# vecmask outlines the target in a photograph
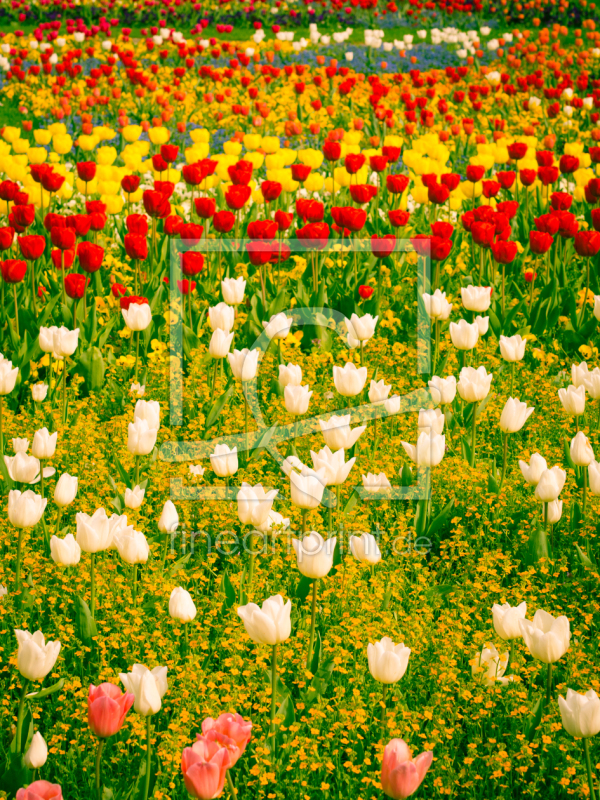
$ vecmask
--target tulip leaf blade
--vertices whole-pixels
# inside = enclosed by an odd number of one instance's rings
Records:
[[[38,701],[54,693],[62,690],[66,681],[62,677],[58,682],[37,692],[33,692],[26,695],[26,699]]]
[[[548,544],[546,532],[542,526],[538,524],[538,525],[532,532],[529,539],[528,553],[529,555],[529,561],[532,565],[543,559],[549,558]]]
[[[574,545],[577,551],[581,565],[588,568],[594,568],[595,564],[587,553],[577,544]]]
[[[455,499],[453,496],[442,510],[431,522],[426,532],[426,536],[433,536],[442,526],[446,522],[453,510],[455,503]]]
[[[234,382],[230,379],[224,391],[213,404],[210,409],[206,418],[205,427],[205,435],[207,434],[210,428],[217,420],[224,409],[234,390]]]
[[[335,665],[334,658],[330,656],[322,661],[313,678],[310,685],[304,695],[304,701],[307,706],[313,703],[324,696],[333,673]]]
[[[97,636],[97,629],[95,621],[92,616],[88,605],[79,595],[75,599],[75,627],[78,638],[86,645],[90,645],[94,637]]]
[[[222,585],[223,592],[225,597],[223,607],[228,610],[235,604],[236,600],[236,593],[234,588],[231,582],[227,571],[223,572]]]
[[[527,720],[524,732],[528,741],[532,741],[535,735],[535,733],[540,724],[544,707],[543,699],[539,697],[532,709],[532,714]]]
[[[262,434],[255,447],[247,458],[247,465],[260,457],[267,447],[277,426],[272,426],[266,429]]]
[[[301,605],[305,601],[309,594],[312,587],[312,579],[302,575],[296,587],[294,595]]]
[[[292,696],[288,693],[281,703],[277,711],[277,716],[283,720],[280,727],[277,732],[276,736],[278,744],[281,744],[285,738],[287,731],[295,722],[295,710]],[[283,728],[287,729],[284,732]]]

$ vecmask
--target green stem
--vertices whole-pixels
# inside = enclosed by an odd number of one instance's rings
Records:
[[[505,672],[505,675],[508,676],[510,672],[510,668],[513,662],[514,656],[515,640],[511,638],[510,645],[509,657]]]
[[[17,547],[17,553],[16,576],[16,589],[17,593],[20,591],[21,575],[22,547],[24,534],[24,529],[20,527],[18,536]]]
[[[470,463],[471,467],[474,467],[476,458],[476,407],[473,403],[473,416],[472,420],[471,441],[471,459]]]
[[[307,509],[302,508],[301,511],[302,520],[301,529],[302,527],[301,533],[304,535],[307,531],[307,526],[306,521],[308,513],[308,509]]]
[[[596,800],[596,798],[593,780],[592,769],[589,747],[589,741],[588,737],[583,739],[584,746],[584,750],[586,761],[587,772],[589,789],[590,789],[590,800]]]
[[[143,796],[144,800],[148,800],[150,783],[151,763],[152,754],[151,749],[151,717],[150,715],[146,717],[147,750],[146,755],[146,770],[144,786],[144,794]]]
[[[4,435],[3,424],[4,402],[4,396],[0,394],[0,458],[4,453]],[[600,420],[600,414],[599,416],[599,422]]]
[[[62,516],[63,510],[64,509],[60,508],[58,510],[55,534],[57,537],[60,529],[60,524]]]
[[[504,483],[506,472],[507,461],[508,445],[508,433],[504,433],[503,440],[503,462],[502,466],[501,479],[499,487],[499,492],[502,488]]]
[[[24,711],[27,688],[27,681],[24,679],[19,702],[17,719],[16,738],[16,748],[17,754],[21,754],[22,750],[22,732]]]
[[[586,516],[587,500],[587,494],[588,472],[587,467],[583,467],[583,477],[584,481],[583,486],[582,509],[583,519],[584,521]]]
[[[95,560],[96,554],[91,552],[90,578],[91,580],[91,589],[90,608],[90,612],[93,620],[95,617]]]
[[[272,746],[271,751],[274,752],[276,744],[275,733],[276,699],[277,673],[277,645],[275,644],[272,648],[271,679],[271,687],[272,691],[271,698],[270,721],[270,736],[272,740]]]
[[[63,373],[62,377],[63,389],[62,417],[63,424],[66,424],[67,412],[67,386],[66,382],[67,364],[66,355],[63,359]]]
[[[137,592],[137,564],[134,563],[132,566],[131,577],[131,588],[132,604],[134,608],[136,606]]]
[[[313,647],[315,635],[316,611],[318,583],[318,579],[314,579],[313,584],[311,618],[311,626],[309,644],[306,664],[306,668],[309,669],[311,663]]]
[[[230,791],[232,799],[237,797],[237,791],[234,785],[230,769],[228,769],[226,773],[227,777],[228,787]]]
[[[98,800],[102,800],[101,770],[101,760],[104,743],[104,739],[99,739],[96,755],[95,766],[95,784],[96,792]]]
[[[546,695],[546,705],[550,702],[551,698],[552,686],[552,663],[547,664],[547,672]]]
[[[510,388],[509,397],[512,397],[513,393],[514,386],[515,366],[515,361],[511,362],[511,369]]]
[[[381,731],[382,739],[385,739],[386,708],[387,684],[383,684],[382,695],[381,725]]]
[[[136,351],[135,370],[135,374],[134,379],[136,383],[138,380],[139,354],[139,348],[140,332],[136,330]]]
[[[135,485],[139,487],[140,460],[140,456],[136,454],[135,459]]]

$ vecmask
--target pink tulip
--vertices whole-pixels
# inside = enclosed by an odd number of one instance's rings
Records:
[[[243,719],[238,713],[223,713],[216,720],[210,717],[204,720],[202,724],[203,737],[198,733],[198,739],[203,738],[215,742],[228,749],[230,757],[230,768],[234,765],[243,753],[251,737],[252,723]]]
[[[135,699],[134,694],[128,692],[122,693],[118,687],[111,683],[104,683],[97,686],[90,684],[88,698],[88,723],[92,731],[100,738],[107,738],[120,731],[126,715],[133,704]]]
[[[231,764],[228,750],[214,741],[210,741],[200,736],[192,747],[185,748],[182,754],[182,768],[185,786],[191,795],[202,800],[210,800],[220,796],[224,786],[227,770]]]
[[[402,739],[393,739],[385,746],[382,765],[381,782],[384,793],[394,800],[404,800],[416,791],[424,779],[433,759],[433,751],[425,751],[419,755],[413,761],[410,749]]]
[[[22,788],[17,791],[16,800],[62,800],[62,792],[60,786],[44,780],[40,780],[31,784],[26,788]]]

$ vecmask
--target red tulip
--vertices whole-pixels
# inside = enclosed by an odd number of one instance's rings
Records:
[[[350,195],[355,203],[362,205],[369,203],[377,194],[377,187],[370,184],[354,184],[349,186]]]
[[[227,190],[225,194],[225,200],[228,207],[234,210],[239,210],[244,207],[250,198],[252,193],[252,191],[250,187],[246,185],[232,185]]]
[[[213,217],[216,211],[216,203],[215,198],[205,197],[194,198],[194,203],[197,216],[203,219],[209,219]]]
[[[276,181],[263,181],[260,186],[263,197],[266,203],[268,203],[277,200],[282,191],[282,184]]]
[[[19,248],[22,256],[28,261],[33,261],[39,259],[44,252],[46,243],[45,237],[40,235],[19,236],[18,239]]]
[[[307,180],[308,177],[312,170],[312,167],[302,164],[291,164],[291,171],[293,180],[302,183]]]
[[[401,152],[401,148],[389,145],[384,145],[382,148],[382,155],[386,157],[389,162],[396,162],[400,158]]]
[[[579,167],[579,160],[576,156],[568,155],[564,155],[560,158],[559,165],[559,169],[562,174],[571,174],[575,172]]]
[[[204,265],[204,258],[203,254],[195,251],[190,250],[181,254],[181,267],[183,274],[189,277],[193,277],[198,275],[202,272]]]
[[[376,258],[383,259],[389,256],[394,252],[396,245],[396,237],[392,234],[387,234],[381,237],[374,235],[371,238],[371,251]]]
[[[148,225],[148,220],[146,216],[141,214],[129,214],[126,219],[126,226],[129,233],[145,237],[148,233],[149,226]]]
[[[388,158],[384,155],[379,156],[371,156],[369,160],[369,164],[371,169],[378,173],[384,172],[387,167],[388,163]]]
[[[477,165],[468,165],[466,168],[466,174],[467,180],[473,183],[479,182],[483,177],[485,173],[485,167]]]
[[[177,285],[180,292],[184,295],[192,294],[196,287],[196,281],[191,281],[187,279],[177,280]]]
[[[72,228],[62,227],[53,227],[51,230],[51,239],[53,246],[61,250],[69,250],[74,248],[76,241],[76,233]]]
[[[63,800],[62,791],[60,785],[52,784],[45,780],[39,780],[30,784],[26,789],[21,788],[17,791],[16,800]]]
[[[530,169],[522,169],[519,173],[519,177],[521,182],[523,186],[528,186],[532,185],[535,181],[537,174],[536,170]]]
[[[172,144],[162,144],[160,150],[160,154],[161,156],[167,164],[173,163],[176,161],[179,150],[179,146]]]
[[[0,251],[4,251],[9,249],[12,245],[14,240],[15,230],[11,227],[8,226],[0,228]]]
[[[182,168],[182,176],[185,182],[189,186],[197,186],[201,184],[204,179],[203,171],[199,163],[194,163],[196,164],[187,165]]]
[[[431,238],[430,243],[430,256],[433,261],[442,261],[446,259],[450,253],[453,245],[452,240],[433,235]]]
[[[508,190],[514,185],[516,178],[516,173],[513,171],[501,171],[496,173],[495,177],[500,184],[503,189]]]
[[[317,223],[309,223],[297,230],[296,233],[297,238],[305,247],[320,250],[324,249],[327,245],[329,240],[329,226],[323,222]]]
[[[0,198],[6,202],[13,202],[16,196],[19,191],[19,187],[17,183],[9,180],[5,180],[0,183]]]
[[[86,277],[83,275],[75,273],[70,273],[65,278],[65,291],[68,297],[72,299],[78,300],[84,297],[87,281]]]
[[[529,146],[525,143],[520,142],[516,142],[508,145],[508,150],[509,158],[515,161],[522,160],[525,156]]]
[[[16,206],[13,206],[10,216],[11,220],[11,225],[22,230],[23,231],[33,223],[35,219],[35,207],[32,205],[20,205]]]
[[[177,215],[170,215],[164,220],[164,224],[163,228],[165,235],[172,236],[178,234],[182,225],[183,225],[183,220]]]
[[[470,231],[474,241],[479,246],[485,248],[489,248],[494,240],[495,230],[495,225],[488,222],[481,222],[475,221],[471,226]]]
[[[600,232],[593,230],[589,230],[585,231],[576,232],[574,239],[574,246],[578,255],[584,257],[591,257],[597,255],[600,250]]]
[[[321,222],[324,217],[324,204],[319,201],[309,199],[299,198],[296,202],[296,212],[300,218],[306,221],[313,222]]]
[[[530,231],[529,238],[531,252],[537,255],[542,255],[548,252],[554,241],[553,237],[549,234],[541,231]]]
[[[408,222],[410,218],[410,212],[398,209],[394,210],[389,210],[388,215],[390,222],[394,227],[405,227]]]
[[[65,221],[66,227],[74,231],[77,237],[80,238],[84,237],[89,232],[91,224],[91,220],[88,214],[75,214],[67,217]]]
[[[362,168],[366,161],[365,155],[361,154],[348,154],[345,159],[344,165],[346,169],[349,174],[355,174]]]
[[[519,203],[516,201],[504,201],[496,204],[496,209],[503,214],[510,220],[511,220],[515,217],[519,207]]]
[[[134,702],[135,698],[133,694],[128,692],[122,693],[116,685],[109,683],[103,683],[98,686],[90,685],[88,695],[88,723],[92,731],[100,738],[107,738],[117,733],[121,728],[127,714]]]
[[[545,186],[551,185],[557,181],[559,176],[559,171],[557,167],[551,166],[543,166],[538,169],[537,175],[542,184]]]
[[[15,284],[22,281],[27,271],[27,265],[25,261],[17,259],[10,259],[0,262],[0,264],[3,279],[6,283]]]
[[[500,264],[509,264],[513,262],[517,255],[518,250],[516,242],[510,241],[499,241],[492,243],[491,248],[492,254],[495,261]]]
[[[447,173],[440,176],[440,183],[447,187],[450,192],[454,191],[458,187],[460,183],[460,175],[452,173]]]
[[[341,146],[339,142],[332,141],[330,140],[326,140],[323,145],[322,149],[325,159],[330,162],[335,162],[339,160],[341,156]]]
[[[593,209],[591,212],[591,218],[593,227],[596,231],[600,231],[600,209]]]
[[[566,239],[569,238],[573,238],[579,229],[579,224],[574,214],[566,211],[564,212],[554,212],[559,218],[559,227],[558,232],[562,238]]]
[[[293,213],[290,212],[288,213],[281,210],[276,210],[274,217],[275,222],[277,223],[279,232],[285,231],[289,229],[292,223],[293,219]]]
[[[121,186],[123,190],[126,194],[130,194],[134,193],[139,189],[140,181],[140,177],[137,175],[127,175],[122,178],[121,182]]]
[[[402,194],[408,186],[410,181],[409,176],[402,174],[395,174],[386,176],[386,185],[389,192],[393,194]]]
[[[371,286],[361,285],[358,290],[359,296],[363,299],[369,299],[373,294],[374,290]]]
[[[431,183],[428,187],[428,196],[429,202],[439,205],[446,203],[450,195],[450,190],[445,184]]]
[[[451,223],[443,221],[438,221],[431,224],[431,229],[433,235],[438,237],[447,239],[451,239],[454,231],[454,227]]]
[[[138,234],[129,233],[124,236],[124,244],[127,255],[133,260],[145,260],[148,255],[148,246],[146,237]]]
[[[246,244],[246,250],[251,264],[255,266],[261,266],[270,262],[273,252],[273,248],[270,242],[262,240],[258,240],[254,241],[251,241]]]
[[[80,265],[83,270],[88,273],[96,272],[101,267],[104,256],[104,248],[91,242],[84,241],[78,244],[77,253]]]
[[[166,218],[170,212],[170,204],[168,200],[161,191],[154,190],[146,190],[143,194],[143,203],[146,213],[152,218]]]
[[[50,193],[58,192],[65,180],[65,177],[51,170],[42,173],[41,182],[43,188]]]
[[[75,254],[75,248],[68,250],[61,250],[59,249],[51,251],[51,258],[55,269],[60,270],[64,268],[66,270],[71,268],[74,262]]]
[[[253,240],[259,240],[272,241],[276,236],[278,232],[278,226],[276,221],[272,220],[257,220],[249,223],[247,229],[247,237]]]
[[[220,233],[228,233],[233,229],[235,222],[235,215],[230,211],[225,210],[216,212],[212,220],[214,229]]]
[[[484,180],[482,183],[482,192],[485,198],[488,199],[496,197],[500,191],[501,185],[499,182],[491,180]]]
[[[550,151],[536,151],[536,160],[539,167],[551,167],[554,163],[554,154]]]
[[[76,166],[78,176],[80,180],[87,183],[91,181],[95,178],[96,174],[96,163],[92,161],[87,162],[78,162]]]
[[[115,298],[119,298],[127,294],[127,287],[122,284],[118,283],[114,283],[111,288],[112,293]]]
[[[191,244],[197,244],[202,238],[204,230],[202,225],[191,223],[187,223],[180,226],[178,232],[181,239],[187,241]]]
[[[157,172],[161,173],[168,170],[168,164],[163,158],[160,154],[154,154],[152,158],[153,169]]]
[[[551,201],[552,208],[559,211],[568,211],[573,203],[573,198],[570,194],[563,192],[553,192],[550,199]]]
[[[247,186],[252,178],[253,166],[251,162],[244,160],[240,160],[235,164],[228,167],[228,174],[232,183],[235,186]]]
[[[358,232],[364,227],[367,215],[365,210],[355,208],[350,206],[348,207],[332,207],[331,212],[334,221],[338,227],[347,229],[352,232]]]

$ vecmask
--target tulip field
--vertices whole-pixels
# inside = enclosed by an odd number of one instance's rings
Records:
[[[582,0],[491,0],[256,2],[0,0],[0,457],[0,654],[0,800],[284,800],[600,798],[600,603],[600,352],[600,35],[596,5]]]

